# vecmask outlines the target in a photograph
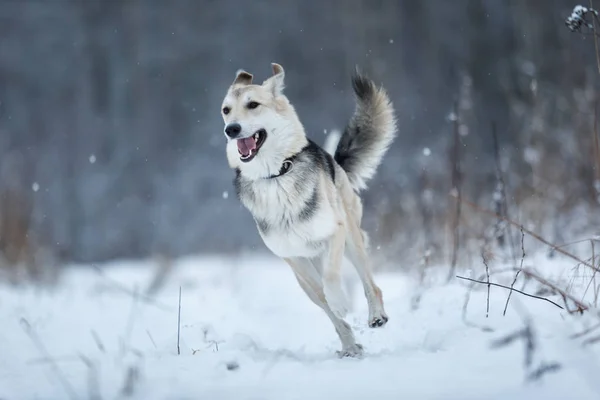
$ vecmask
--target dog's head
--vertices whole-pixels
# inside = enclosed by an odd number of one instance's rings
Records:
[[[224,132],[227,139],[227,155],[229,163],[232,168],[239,168],[257,177],[276,173],[280,168],[284,159],[299,151],[307,143],[303,128],[293,107],[283,93],[285,70],[278,64],[272,63],[273,75],[260,85],[252,83],[253,75],[240,69],[237,73],[235,79],[229,88],[222,104],[221,111],[225,125]]]

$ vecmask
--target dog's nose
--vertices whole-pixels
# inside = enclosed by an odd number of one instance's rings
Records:
[[[240,134],[241,130],[241,125],[238,123],[231,123],[226,126],[225,131],[226,135],[231,138],[235,138],[236,137]]]

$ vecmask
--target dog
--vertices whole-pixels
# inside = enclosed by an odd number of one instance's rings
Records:
[[[224,98],[221,109],[226,139],[226,154],[229,167],[235,171],[234,184],[238,199],[251,212],[263,242],[271,252],[289,264],[299,284],[309,298],[326,313],[333,324],[341,342],[342,350],[336,352],[339,357],[362,357],[364,347],[357,342],[350,326],[344,319],[347,312],[347,300],[341,286],[341,266],[344,255],[353,264],[362,283],[368,306],[368,327],[383,327],[389,320],[384,308],[382,292],[374,280],[368,253],[368,235],[360,227],[363,211],[359,192],[367,188],[366,182],[372,177],[396,135],[396,121],[394,108],[385,90],[357,70],[351,78],[356,100],[355,111],[336,145],[334,152],[328,152],[307,137],[305,130],[293,106],[283,92],[285,72],[281,64],[271,63],[273,74],[261,84],[253,84],[253,74],[239,69]]]

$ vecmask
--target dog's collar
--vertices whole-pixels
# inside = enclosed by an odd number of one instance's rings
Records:
[[[268,179],[273,179],[281,176],[284,175],[292,170],[294,164],[293,163],[297,156],[297,154],[284,160],[280,169],[278,173],[269,176]]]

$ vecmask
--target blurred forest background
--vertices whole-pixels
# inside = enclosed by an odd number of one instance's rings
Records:
[[[330,130],[343,128],[354,108],[349,76],[357,64],[387,88],[396,106],[400,134],[364,196],[366,227],[371,235],[374,252],[386,258],[403,257],[399,265],[416,261],[429,249],[432,257],[448,258],[458,237],[463,250],[491,229],[497,237],[505,227],[463,205],[461,211],[449,193],[454,190],[484,208],[499,211],[558,242],[578,233],[593,230],[600,214],[600,155],[595,154],[594,114],[599,76],[593,34],[571,33],[564,22],[578,2],[567,0],[434,0],[256,1],[244,3],[230,0],[0,0],[0,252],[5,266],[27,260],[31,263],[97,262],[114,259],[248,251],[265,251],[249,213],[238,203],[232,188],[233,172],[228,169],[219,110],[224,93],[240,67],[253,73],[259,81],[269,76],[271,62],[281,63],[286,70],[287,92],[311,137],[321,144]]]

